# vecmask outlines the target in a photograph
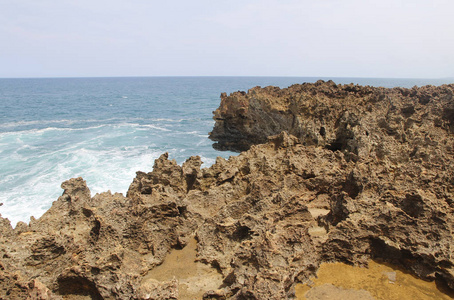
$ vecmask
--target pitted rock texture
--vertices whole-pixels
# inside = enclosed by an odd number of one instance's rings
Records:
[[[386,88],[352,85],[336,85],[333,81],[297,84],[283,89],[270,86],[265,88],[255,87],[246,92],[236,92],[229,95],[222,93],[220,106],[214,113],[215,126],[209,137],[216,142],[215,148],[222,150],[242,151],[255,144],[265,143],[268,137],[285,131],[295,136],[305,145],[315,145],[334,150],[346,151],[364,157],[372,155],[380,157],[392,153],[389,158],[396,162],[407,160],[409,156],[427,156],[423,148],[429,144],[437,144],[438,138],[446,132],[454,133],[454,85],[415,87],[411,89],[401,88]]]
[[[0,217],[0,299],[182,299],[181,286],[177,278],[161,281],[153,277],[151,270],[162,264],[170,252],[184,247],[195,238],[197,242],[196,260],[215,270],[223,279],[218,288],[204,291],[204,299],[294,299],[295,284],[306,282],[314,275],[322,262],[339,261],[364,266],[371,257],[399,265],[421,278],[443,282],[454,288],[454,218],[454,189],[453,86],[414,88],[404,97],[403,89],[379,89],[385,96],[374,97],[374,87],[342,86],[320,82],[313,85],[296,86],[296,90],[310,89],[315,95],[311,105],[299,105],[306,108],[305,117],[295,115],[293,119],[313,125],[317,142],[308,134],[298,135],[284,120],[273,119],[282,132],[259,141],[261,145],[248,145],[249,150],[227,160],[220,157],[210,168],[201,168],[201,157],[191,157],[181,166],[164,154],[156,161],[152,172],[138,172],[126,195],[106,193],[92,195],[82,178],[71,179],[62,184],[63,194],[39,220],[32,219],[29,225],[21,222],[13,229],[7,220]],[[290,90],[280,93],[286,96],[280,105],[276,96],[269,114],[280,113],[288,107],[287,95],[299,96]],[[228,105],[227,112],[239,115],[247,123],[248,111],[241,97],[237,102],[239,109]],[[279,94],[277,88],[256,89],[256,95]],[[320,105],[311,108],[320,93]],[[227,100],[224,96],[220,110]]]

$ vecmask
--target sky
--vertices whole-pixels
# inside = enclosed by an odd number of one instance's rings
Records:
[[[449,0],[260,0],[195,0],[191,1],[173,0],[161,1],[149,0],[0,0],[0,77],[78,77],[133,76],[270,76],[436,78],[454,77],[454,0]]]

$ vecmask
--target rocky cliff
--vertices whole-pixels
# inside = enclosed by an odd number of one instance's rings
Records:
[[[82,178],[72,179],[62,183],[63,194],[39,220],[32,219],[29,225],[21,222],[14,230],[7,220],[0,217],[0,299],[189,299],[198,298],[211,299],[293,299],[296,283],[309,281],[322,262],[338,261],[365,266],[370,258],[380,259],[403,267],[420,278],[442,282],[454,289],[454,159],[454,85],[405,89],[389,89],[335,84],[329,81],[281,88],[252,88],[248,93],[222,94],[220,107],[215,113],[216,125],[211,134],[219,149],[249,150],[227,160],[220,158],[210,168],[202,168],[200,157],[191,157],[181,166],[164,154],[156,160],[152,173],[138,172],[126,196],[108,192],[92,196]],[[197,272],[184,277],[177,272],[165,277],[161,268],[175,251],[193,248]],[[190,268],[190,262],[181,257],[179,263]]]
[[[214,145],[218,150],[246,151],[252,145],[265,143],[268,136],[275,135],[285,131],[297,137],[303,145],[313,145],[323,147],[334,151],[338,150],[351,153],[365,158],[372,152],[381,157],[387,155],[393,161],[406,159],[399,158],[400,154],[405,157],[412,153],[415,141],[418,146],[425,147],[425,136],[434,136],[445,137],[445,132],[454,133],[454,123],[453,85],[415,87],[411,89],[399,88],[390,89],[377,87],[351,85],[336,85],[333,81],[297,84],[284,89],[272,86],[263,88],[255,87],[246,92],[235,92],[230,95],[222,94],[220,107],[214,112],[215,126],[209,137],[218,143]]]

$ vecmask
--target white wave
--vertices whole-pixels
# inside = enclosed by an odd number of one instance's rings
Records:
[[[80,176],[85,179],[93,195],[106,191],[125,193],[139,170],[146,172],[152,171],[155,159],[165,152],[169,152],[171,159],[175,159],[180,165],[192,155],[201,155],[204,168],[215,163],[211,142],[206,139],[206,133],[191,129],[199,127],[188,127],[184,124],[173,124],[169,121],[153,122],[157,124],[140,124],[150,122],[150,119],[126,119],[112,124],[99,124],[82,128],[61,128],[53,126],[41,129],[34,129],[0,134],[1,152],[7,154],[0,158],[0,166],[9,166],[0,168],[0,202],[6,203],[0,209],[0,213],[14,222],[20,221],[28,221],[30,215],[40,216],[62,192],[60,186],[63,181]]]
[[[196,121],[198,122],[202,119],[198,118],[182,118],[178,119],[162,118],[155,118],[151,119],[148,120],[152,121],[161,122],[165,122],[180,123],[190,121]]]
[[[105,124],[101,124],[94,126],[85,127],[77,128],[55,127],[49,127],[38,129],[33,129],[17,131],[1,132],[0,134],[0,138],[3,137],[15,135],[24,135],[31,134],[33,135],[40,134],[51,131],[61,131],[59,132],[65,131],[69,132],[76,131],[83,131],[110,127],[117,128],[125,127],[132,128],[150,128],[162,131],[172,131],[166,128],[155,125],[150,124],[146,124],[130,123],[125,122],[123,123]]]
[[[152,118],[154,119],[150,119],[150,121],[159,122],[166,122],[179,123],[184,121],[186,119],[178,119],[162,118]]]
[[[53,131],[61,131],[59,132],[65,131],[69,132],[74,131],[82,131],[86,130],[97,129],[109,126],[110,125],[106,125],[102,124],[103,125],[91,126],[93,127],[77,128],[72,128],[50,127],[39,129],[34,129],[18,131],[14,131],[4,132],[0,133],[0,138],[8,136],[21,135],[37,135],[42,134],[46,132]]]
[[[202,155],[201,154],[201,159],[203,163],[202,168],[203,166],[203,168],[212,166],[216,161],[216,159],[214,158],[209,158]]]
[[[18,149],[16,150],[34,149],[32,150],[37,149],[37,147],[32,145],[24,144]]]
[[[148,124],[150,125],[139,125],[140,127],[145,128],[150,128],[162,131],[168,131],[166,132],[172,131],[172,130],[165,128],[154,125]]]
[[[9,122],[0,124],[0,128],[4,128],[19,127],[36,125],[51,124],[63,124],[68,125],[92,123],[101,123],[108,124],[109,122],[122,121],[145,121],[149,120],[153,121],[154,119],[137,118],[132,118],[128,119],[115,117],[117,118],[99,119],[69,119],[47,120],[41,120],[25,121]],[[160,121],[157,118],[155,121]],[[165,118],[161,120],[166,120]],[[171,119],[167,119],[171,121]]]
[[[44,124],[59,124],[64,123],[70,125],[74,123],[74,120],[68,120],[65,119],[61,120],[46,120],[24,121],[12,122],[0,124],[0,128],[8,128],[13,127],[26,126]]]
[[[1,199],[4,204],[0,210],[3,217],[7,217],[14,223],[18,221],[28,221],[28,216],[33,215],[38,218],[62,192],[59,187],[62,182],[70,178],[81,176],[86,180],[92,194],[108,191],[125,193],[138,170],[151,171],[155,160],[163,151],[150,150],[143,146],[130,148],[126,151],[119,148],[102,150],[96,150],[83,148],[75,149],[63,159],[58,161],[54,158],[42,159],[32,167],[18,174],[12,175],[7,180],[21,181],[20,185],[15,186],[1,194]],[[42,205],[43,209],[37,211],[34,206],[38,203]],[[34,202],[35,205],[27,205]],[[6,183],[2,181],[2,185]]]

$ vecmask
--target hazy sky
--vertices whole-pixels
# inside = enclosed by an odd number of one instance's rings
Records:
[[[345,77],[454,77],[454,0],[289,0],[225,0],[161,1],[147,0],[0,0],[0,77],[146,76],[190,75],[303,76]]]

